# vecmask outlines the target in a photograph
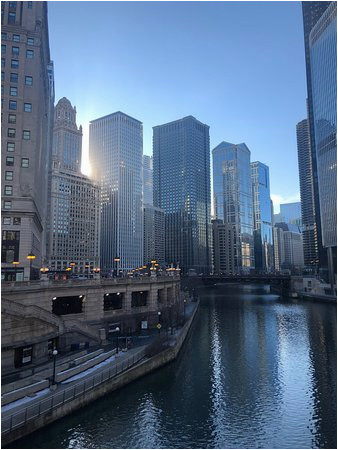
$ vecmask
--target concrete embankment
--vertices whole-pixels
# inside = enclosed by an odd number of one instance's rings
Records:
[[[175,336],[175,342],[171,341],[170,345],[162,351],[150,357],[146,357],[133,366],[110,379],[101,383],[82,393],[75,398],[59,404],[45,412],[29,420],[23,420],[22,424],[2,434],[2,445],[8,445],[16,440],[29,434],[83,407],[105,395],[110,393],[128,384],[137,379],[142,377],[167,364],[174,360],[177,356],[187,336],[199,306],[197,302],[191,315],[180,331]]]

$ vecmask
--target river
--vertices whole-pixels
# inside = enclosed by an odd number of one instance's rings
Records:
[[[268,286],[232,284],[205,289],[200,292],[201,304],[190,334],[177,360],[169,365],[97,401],[69,416],[13,444],[14,448],[337,448],[336,397],[336,305],[287,299],[271,294]]]

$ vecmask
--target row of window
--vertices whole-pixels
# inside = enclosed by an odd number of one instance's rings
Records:
[[[31,138],[31,131],[29,130],[23,130],[22,139],[25,140],[30,140]],[[16,136],[16,129],[14,128],[8,128],[8,135],[6,135],[10,138],[15,138]]]
[[[9,110],[16,111],[17,109],[17,101],[13,100],[10,100],[9,103]],[[32,112],[32,104],[30,103],[24,103],[24,109],[23,107],[24,112]]]
[[[6,159],[6,166],[14,166],[14,157],[12,156],[7,156]],[[28,168],[29,166],[29,158],[21,158],[21,167],[24,168]]]
[[[13,42],[20,42],[21,38],[19,34],[13,34],[12,37]],[[2,41],[6,41],[9,40],[6,32],[1,32],[1,39]],[[27,45],[33,46],[34,44],[34,38],[30,37],[27,37]]]
[[[19,57],[20,52],[20,48],[15,46],[12,46],[11,49],[12,56],[17,57]],[[30,49],[26,49],[26,59],[33,59],[34,57],[34,50]],[[6,44],[1,44],[1,54],[4,55],[6,54],[7,48]]]
[[[11,59],[11,68],[14,69],[19,69],[19,60],[13,59]],[[1,60],[1,67],[5,67],[6,65],[6,59],[2,57]],[[27,59],[31,59],[33,58],[29,58]]]
[[[18,83],[18,77],[19,79],[18,73],[10,73],[10,82],[13,83]],[[33,84],[33,77],[31,76],[25,76],[25,85],[30,86],[34,85]],[[2,71],[1,74],[1,81],[4,81],[5,79],[5,72]]]
[[[2,221],[3,225],[12,225],[11,217],[3,217]],[[13,225],[21,225],[21,217],[13,217]]]

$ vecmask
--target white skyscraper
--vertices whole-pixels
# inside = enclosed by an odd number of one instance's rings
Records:
[[[106,274],[111,273],[113,269],[130,270],[143,265],[143,217],[142,182],[143,127],[141,122],[121,112],[117,112],[90,122],[89,144],[90,160],[94,176],[101,186],[101,271]],[[119,263],[114,262],[114,258],[119,258]]]

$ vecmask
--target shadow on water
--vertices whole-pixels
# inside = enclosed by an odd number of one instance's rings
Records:
[[[188,338],[177,360],[163,368],[101,399],[63,419],[13,444],[13,448],[336,448],[336,305],[311,303],[280,297],[270,293],[267,285],[233,285],[207,287],[200,290],[200,309]]]

